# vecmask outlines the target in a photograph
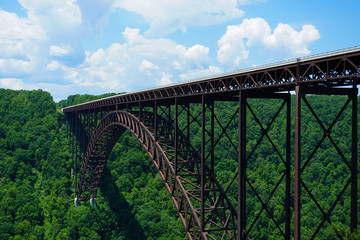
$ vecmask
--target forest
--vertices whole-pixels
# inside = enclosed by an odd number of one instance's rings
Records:
[[[17,91],[0,89],[0,239],[163,239],[187,239],[183,227],[167,191],[151,160],[142,149],[140,144],[129,132],[125,132],[113,149],[100,184],[96,207],[90,207],[89,202],[83,202],[80,207],[74,208],[75,189],[71,171],[73,167],[67,135],[66,119],[60,108],[114,95],[114,93],[97,96],[85,95],[73,95],[55,104],[50,93],[40,90],[29,91],[21,90]],[[332,138],[325,138],[302,173],[303,182],[310,190],[311,196],[304,190],[302,197],[302,239],[310,239],[322,217],[322,212],[310,198],[315,197],[323,210],[327,212],[351,176],[346,161],[351,162],[351,103],[341,115],[331,131]],[[280,154],[284,154],[286,142],[285,129],[285,109],[281,110],[275,121],[271,123],[271,118],[281,106],[281,101],[257,99],[249,99],[249,107],[247,117],[247,152],[251,154],[248,161],[247,177],[260,196],[265,199],[284,172],[284,166],[271,144],[278,146]],[[238,144],[238,122],[232,117],[237,110],[236,103],[215,103],[215,110],[220,122],[230,126],[225,137],[221,138],[216,146],[215,167],[216,177],[223,186],[228,186],[237,169],[237,156],[233,146]],[[360,231],[349,234],[350,214],[350,187],[345,191],[330,216],[332,223],[326,221],[315,239],[338,239],[339,234],[345,239],[360,239]],[[308,101],[323,123],[328,128],[347,99],[342,96],[312,96],[308,96]],[[302,113],[303,123],[302,127],[303,161],[311,154],[316,144],[323,136],[323,130],[309,110],[304,109]],[[253,228],[250,235],[251,239],[279,239],[280,235],[268,212],[264,211]],[[269,212],[274,215],[283,229],[284,211],[281,205],[284,201],[283,190],[284,186],[282,182],[270,201]],[[247,203],[250,225],[261,205],[249,187]],[[253,153],[252,150],[263,132],[257,121],[261,122],[265,128],[270,124],[268,131],[273,143],[265,137]],[[192,142],[194,146],[199,144],[199,128],[194,126],[191,130]],[[220,124],[215,124],[216,137],[223,136]],[[293,133],[290,141],[294,142],[294,113],[292,112],[291,128]],[[236,192],[230,187],[229,195],[235,201]],[[332,140],[344,154],[342,159],[333,144]],[[200,111],[200,106],[193,106],[193,112]],[[360,198],[358,200],[358,216],[360,207]],[[292,148],[291,164],[294,164]],[[257,119],[251,112],[255,112]]]

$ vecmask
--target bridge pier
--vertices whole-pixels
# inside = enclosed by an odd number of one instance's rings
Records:
[[[296,86],[296,108],[295,131],[295,181],[294,188],[295,192],[294,199],[294,240],[301,240],[301,201],[302,191],[309,196],[311,200],[317,207],[323,216],[321,221],[312,236],[312,240],[316,237],[326,221],[331,225],[330,215],[351,183],[351,200],[350,229],[352,233],[357,227],[357,180],[357,148],[358,142],[357,135],[358,131],[357,112],[357,95],[358,91],[356,87],[350,88],[309,87],[303,86]],[[328,210],[324,210],[321,205],[303,180],[302,174],[311,161],[314,161],[314,157],[316,153],[325,139],[329,140],[338,153],[341,160],[350,169],[350,178]],[[347,96],[347,99],[335,118],[328,127],[326,126],[312,107],[306,97],[308,95],[338,95]],[[332,138],[331,133],[332,129],[346,109],[351,103],[351,126],[352,130],[351,141],[351,165],[346,158],[344,150],[341,150],[337,144]],[[313,150],[307,158],[302,149],[302,127],[301,127],[303,120],[301,114],[304,109],[308,109],[316,120],[323,131],[323,136],[316,144]],[[336,232],[339,238],[342,238],[338,232]],[[305,107],[302,107],[303,102]]]
[[[291,168],[291,100],[290,93],[276,93],[256,92],[248,93],[244,91],[239,91],[239,129],[238,174],[238,224],[237,239],[249,239],[251,236],[251,231],[264,210],[270,216],[269,220],[274,222],[280,234],[285,239],[291,239],[291,233],[290,224],[291,218]],[[266,201],[262,200],[259,194],[247,177],[246,171],[249,167],[249,163],[254,153],[258,147],[265,139],[268,140],[272,147],[272,151],[278,156],[280,164],[283,164],[285,169],[280,178],[275,186],[268,186],[272,189]],[[273,116],[267,124],[262,122],[252,108],[249,99],[262,99],[265,101],[271,100],[278,101],[279,107],[276,112],[267,114],[273,114]],[[271,199],[281,184],[286,185],[283,194],[285,195],[283,205],[285,213],[285,221],[283,228],[278,224],[279,219],[276,219],[270,212],[268,208]],[[271,137],[268,133],[273,123],[281,113],[284,114],[286,120],[285,124],[286,138],[282,139],[285,149],[279,149],[274,143]],[[262,131],[256,143],[251,150],[247,143],[247,123],[248,113],[255,121]],[[250,197],[245,193],[250,190],[255,196],[255,200],[261,204],[262,208],[252,222],[247,223],[247,214],[246,199]]]

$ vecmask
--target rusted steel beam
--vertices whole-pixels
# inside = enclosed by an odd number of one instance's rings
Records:
[[[205,157],[206,153],[205,151],[206,143],[205,134],[206,128],[205,130],[206,124],[206,119],[205,121],[206,115],[206,106],[205,97],[203,94],[202,98],[202,102],[201,113],[202,114],[201,119],[201,139],[202,137],[201,146],[201,180],[200,184],[201,188],[201,217],[200,221],[201,227],[201,232],[205,232],[205,193],[206,176],[205,167],[205,161],[206,161]]]
[[[352,168],[351,175],[351,213],[350,228],[351,232],[353,232],[357,229],[358,219],[358,183],[358,149],[358,120],[357,113],[358,115],[357,102],[357,98],[358,90],[356,86],[354,86],[353,93],[351,96],[352,100],[352,153],[351,164]]]
[[[291,236],[291,209],[291,156],[291,99],[290,94],[287,94],[286,103],[287,104],[286,109],[287,107],[286,116],[286,125],[287,123],[286,132],[286,171],[286,179],[286,183],[285,212],[285,239],[290,240]]]
[[[295,164],[294,195],[294,240],[301,240],[301,213],[301,203],[300,199],[301,193],[300,178],[301,170],[300,172],[301,164],[301,103],[303,94],[300,86],[296,86],[295,90],[296,94],[295,119]]]
[[[237,239],[242,240],[247,235],[246,228],[246,94],[244,91],[240,91],[239,96],[239,139],[238,162],[238,209],[237,216],[238,214],[237,235]]]

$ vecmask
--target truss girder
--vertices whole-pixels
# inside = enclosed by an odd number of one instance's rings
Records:
[[[141,101],[151,101],[178,97],[199,96],[203,95],[224,93],[245,90],[263,89],[265,91],[295,90],[295,86],[300,84],[311,86],[319,86],[323,87],[330,86],[344,86],[360,83],[360,48],[355,51],[346,51],[343,53],[326,55],[323,57],[304,58],[258,68],[252,68],[237,72],[211,77],[206,79],[183,83],[166,87],[153,89],[132,93],[120,95],[70,107],[64,109],[64,112],[70,111],[90,109],[102,107],[113,106],[120,104],[133,103]]]

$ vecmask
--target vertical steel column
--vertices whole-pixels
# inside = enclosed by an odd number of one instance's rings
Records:
[[[239,240],[243,239],[246,234],[246,96],[244,91],[240,91],[239,94],[239,144],[238,167],[238,210],[237,214],[238,216],[237,235],[237,239]]]
[[[205,128],[206,120],[205,122],[206,113],[206,109],[205,104],[206,104],[205,100],[205,95],[202,95],[202,129],[201,136],[202,140],[201,147],[201,213],[200,228],[201,234],[204,232],[205,228],[205,179],[205,146],[206,142],[205,135]]]
[[[79,140],[81,145],[80,144],[81,148],[80,146],[80,158],[82,158],[82,155],[81,155],[83,151],[81,151],[82,150],[84,149],[85,145],[85,128],[86,124],[84,119],[83,123],[82,120],[83,116],[85,120],[85,116],[81,113],[79,115],[79,126],[78,126],[81,131],[80,127],[83,127],[82,132],[81,130],[82,136],[79,136]]]
[[[303,95],[300,85],[295,87],[296,95],[296,100],[295,133],[295,182],[294,191],[295,189],[294,196],[294,240],[300,240],[301,234],[300,228],[301,226],[301,217],[300,213],[301,209],[301,204],[300,200],[301,192],[300,180],[301,170],[301,103]]]
[[[187,140],[189,144],[190,142],[190,105],[191,104],[187,103]]]
[[[80,146],[78,142],[79,142],[76,138],[76,136],[79,136],[78,116],[77,111],[75,111],[74,118],[74,127],[76,132],[74,141],[75,145],[75,175],[76,193],[78,200],[80,196],[78,185],[78,167],[79,153],[78,148],[80,151]]]
[[[139,102],[139,120],[142,121],[142,112],[143,108],[141,102]]]
[[[157,108],[157,100],[155,100],[154,105],[154,129],[155,141],[159,140],[158,139],[158,138],[157,135],[158,137],[157,131],[158,133],[158,124],[157,117],[158,119]]]
[[[92,111],[94,111],[93,121],[92,134],[94,133],[97,126],[98,120],[98,113],[96,108]]]
[[[72,113],[69,114],[70,117],[69,122],[70,120],[69,127],[70,137],[71,153],[72,162],[74,170],[73,170],[75,175],[76,173],[76,172],[75,157],[76,157],[74,153],[75,153],[74,142],[74,132],[72,132],[70,128],[72,127],[74,130],[73,126],[74,128],[74,118]],[[75,191],[76,189],[76,182],[74,183],[75,185]],[[76,175],[75,176],[76,178]],[[76,192],[75,193],[76,195]]]
[[[358,191],[357,187],[358,165],[357,152],[358,140],[357,136],[358,134],[357,123],[358,125],[357,112],[357,95],[358,91],[356,86],[354,86],[354,91],[352,95],[351,93],[352,101],[352,162],[351,167],[352,165],[351,182],[351,219],[350,228],[352,233],[356,228],[357,230],[357,220],[358,222],[357,216],[358,212],[357,207],[357,199]]]
[[[178,171],[178,98],[175,98],[175,121],[174,138],[175,158],[175,175],[177,175]]]
[[[291,204],[291,98],[290,93],[289,93],[286,98],[287,106],[287,111],[286,115],[287,123],[286,132],[287,130],[286,137],[286,181],[286,188],[285,209],[285,239],[290,240],[291,236],[290,227],[291,229],[291,212],[290,214]]]
[[[300,204],[301,184],[300,180],[301,160],[301,106],[302,96],[301,89],[299,85],[300,81],[300,60],[301,59],[297,58],[296,77],[296,82],[297,86],[295,88],[296,97],[295,110],[295,147],[294,145],[295,151],[295,165],[294,188],[294,240],[300,240],[300,224],[301,226],[300,217],[300,208],[301,208]]]
[[[214,167],[215,167],[214,158],[214,121],[215,117],[214,108],[214,102],[212,99],[211,104],[211,127],[210,134],[211,134],[210,139],[210,143],[211,145],[210,150],[210,154],[211,160],[210,158],[211,166],[211,174],[215,176],[215,172]]]
[[[171,104],[169,103],[168,107],[167,105],[168,109],[168,120],[169,118],[168,125],[168,129],[170,138],[175,136],[171,136],[172,122],[173,124],[171,114]]]
[[[300,60],[301,59],[297,58],[296,77],[296,82],[297,86],[295,88],[296,95],[295,118],[295,165],[294,188],[294,240],[300,240],[300,224],[301,226],[300,217],[300,208],[301,208],[300,204],[301,185],[300,187],[301,182],[300,181],[301,167],[300,162],[301,164],[301,102],[302,96],[301,89],[299,85],[300,81]]]

